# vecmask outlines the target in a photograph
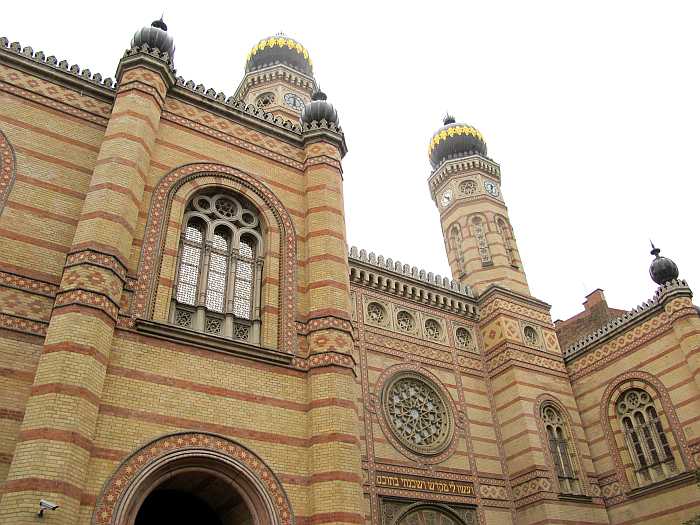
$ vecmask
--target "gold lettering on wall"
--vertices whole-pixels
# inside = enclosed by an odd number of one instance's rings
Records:
[[[402,475],[397,475],[385,473],[376,473],[375,478],[375,485],[379,487],[384,487],[397,489],[422,491],[443,494],[466,496],[474,496],[473,483],[465,483],[448,480],[440,480]]]

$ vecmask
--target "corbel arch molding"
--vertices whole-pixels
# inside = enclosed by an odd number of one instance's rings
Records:
[[[612,426],[612,421],[616,421],[615,404],[620,395],[625,391],[631,388],[640,388],[646,390],[654,401],[661,409],[660,415],[664,415],[668,422],[670,430],[678,447],[679,454],[686,470],[697,468],[693,457],[690,452],[686,438],[667,390],[663,383],[653,375],[644,371],[636,370],[620,374],[609,383],[601,397],[600,414],[602,429],[615,465],[618,480],[624,492],[629,492],[632,488],[625,470],[620,450],[625,448],[624,440],[619,444]]]
[[[98,497],[91,521],[91,525],[115,525],[132,524],[143,501],[162,481],[177,474],[197,470],[207,472],[227,480],[241,495],[255,518],[255,525],[295,525],[295,520],[289,500],[280,481],[270,467],[256,454],[242,445],[226,437],[211,433],[187,431],[161,436],[144,445],[122,461],[113,474],[105,483]]]
[[[279,236],[278,306],[279,310],[277,332],[278,349],[289,354],[296,354],[295,309],[296,271],[296,234],[291,216],[277,196],[264,184],[252,175],[229,166],[211,163],[193,163],[181,166],[173,170],[160,179],[153,192],[144,235],[131,314],[132,318],[152,319],[158,290],[158,285],[163,265],[163,257],[173,208],[183,208],[188,196],[205,186],[216,184],[242,194],[257,206],[269,229],[277,232]]]
[[[0,216],[3,211],[16,177],[16,158],[14,150],[6,135],[0,129]]]
[[[580,478],[583,489],[585,495],[592,496],[592,489],[586,471],[583,465],[581,452],[578,444],[578,440],[574,432],[574,425],[569,411],[560,400],[548,393],[543,393],[536,398],[533,409],[542,445],[552,487],[556,487],[556,492],[561,492],[559,480],[556,474],[549,447],[547,434],[542,416],[542,410],[549,405],[554,406],[566,421],[572,446],[576,455],[576,459]]]

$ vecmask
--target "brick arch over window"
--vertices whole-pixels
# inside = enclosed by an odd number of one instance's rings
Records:
[[[1,215],[15,180],[16,174],[16,159],[14,151],[9,141],[2,131],[0,131],[0,215]]]
[[[205,471],[209,470],[229,479],[244,495],[260,525],[295,525],[295,520],[288,497],[276,475],[259,456],[242,445],[226,437],[214,434],[198,432],[182,432],[162,436],[148,443],[126,458],[106,482],[97,500],[91,521],[91,525],[120,525],[133,522],[139,506],[145,498],[162,480],[175,474],[186,467],[199,466]]]
[[[576,460],[576,473],[579,477],[582,483],[582,492],[586,495],[592,495],[591,485],[582,461],[582,457],[577,437],[574,433],[574,424],[569,412],[565,406],[555,397],[548,393],[544,393],[537,397],[534,404],[534,414],[543,448],[552,486],[557,488],[557,492],[561,492],[559,481],[551,455],[549,447],[548,437],[542,417],[542,412],[545,407],[549,405],[554,407],[563,418],[568,429],[571,446],[573,447]]]
[[[669,430],[673,437],[683,464],[688,471],[697,467],[688,446],[686,438],[666,388],[660,380],[648,372],[642,371],[631,371],[619,375],[610,382],[602,395],[600,407],[600,418],[603,431],[607,441],[609,450],[613,458],[618,479],[625,493],[632,489],[623,462],[621,452],[626,447],[624,440],[620,443],[616,440],[613,425],[617,425],[617,417],[615,413],[615,406],[620,395],[628,389],[637,388],[645,390],[662,410],[665,417],[669,424]]]
[[[157,184],[152,195],[142,247],[132,310],[132,318],[152,319],[157,298],[159,294],[158,286],[163,264],[163,255],[170,230],[169,221],[174,220],[179,224],[182,219],[182,214],[176,217],[171,214],[183,207],[188,198],[203,187],[217,185],[243,195],[257,206],[269,231],[278,233],[279,241],[275,246],[268,244],[269,248],[278,247],[279,269],[275,279],[278,283],[278,298],[277,348],[292,355],[296,352],[295,311],[296,269],[296,235],[290,214],[274,193],[259,180],[247,173],[225,165],[206,163],[194,163],[179,167],[164,176]]]

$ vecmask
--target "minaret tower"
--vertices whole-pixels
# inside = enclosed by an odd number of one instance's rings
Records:
[[[448,115],[444,118],[444,126],[433,135],[429,145],[429,156],[433,170],[429,179],[429,187],[432,197],[438,208],[449,262],[454,279],[473,288],[477,293],[482,292],[491,285],[497,285],[528,296],[530,292],[506,207],[500,188],[500,166],[487,156],[487,149],[482,134],[475,128],[466,124],[456,123],[454,118]]]
[[[281,34],[263,39],[252,48],[246,61],[245,74],[235,94],[236,98],[255,105],[267,112],[298,123],[303,108],[310,100],[316,86],[313,76],[313,66],[307,50],[298,42]]]

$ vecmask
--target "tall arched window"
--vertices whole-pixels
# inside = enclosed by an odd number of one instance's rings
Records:
[[[450,230],[449,241],[449,245],[453,253],[455,259],[457,263],[459,272],[464,275],[465,271],[464,260],[462,249],[462,238],[461,229],[458,224],[454,224]]]
[[[571,441],[571,437],[565,421],[558,408],[551,404],[547,404],[542,407],[541,415],[547,435],[549,450],[559,481],[561,493],[576,494],[580,493],[581,488],[576,469],[576,457],[575,450]]]
[[[213,335],[255,343],[259,341],[260,327],[260,287],[262,271],[262,241],[259,216],[255,207],[242,197],[223,192],[209,191],[197,195],[191,199],[184,214],[176,283],[171,311],[171,322],[179,326]]]
[[[677,473],[675,461],[667,438],[652,398],[645,390],[634,388],[623,392],[616,404],[616,411],[630,456],[633,463],[638,482],[642,484],[661,480]]]
[[[492,263],[491,254],[487,238],[486,237],[485,223],[480,216],[475,216],[470,220],[471,232],[476,240],[479,253],[483,265],[487,265]]]
[[[497,230],[501,237],[505,250],[508,261],[512,266],[516,266],[517,264],[513,247],[512,237],[512,233],[510,227],[502,217],[497,217],[496,224]]]

